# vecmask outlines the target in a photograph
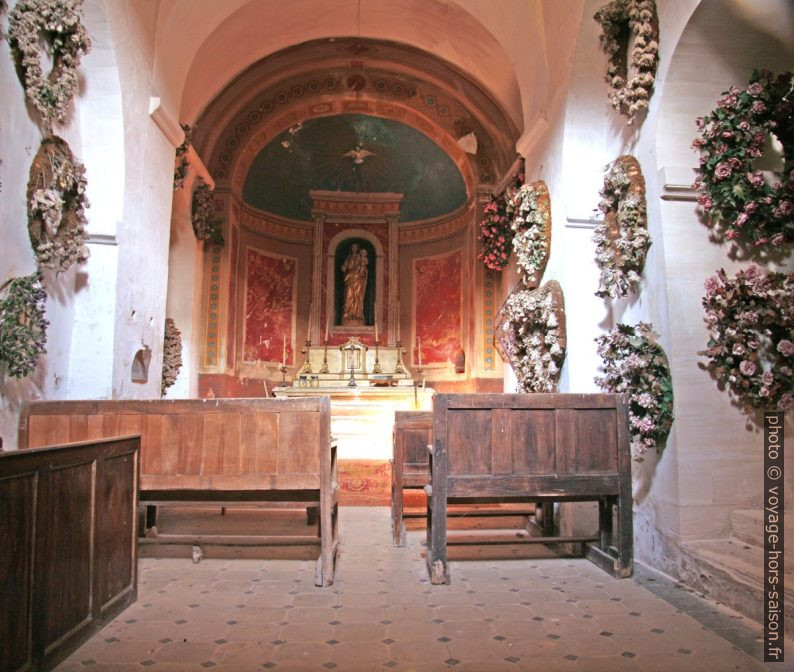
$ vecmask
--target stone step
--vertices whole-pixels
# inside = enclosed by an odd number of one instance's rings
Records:
[[[739,541],[751,545],[762,547],[764,543],[763,536],[764,512],[762,509],[733,510],[730,517],[731,532],[733,537]]]
[[[684,582],[717,601],[721,602],[758,622],[763,622],[763,610],[764,552],[762,547],[745,543],[733,538],[732,539],[691,542],[684,545],[685,553],[690,558],[690,562],[685,562],[681,572]],[[786,630],[789,637],[794,629],[794,559],[787,552],[784,570]]]

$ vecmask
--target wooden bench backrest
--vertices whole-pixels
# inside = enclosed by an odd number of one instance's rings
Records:
[[[630,458],[625,405],[617,395],[598,394],[443,394],[434,398],[434,464],[439,457],[445,465],[448,497],[542,495],[576,496],[622,494],[630,484]]]
[[[294,400],[254,399],[115,401],[65,401],[31,402],[24,407],[20,420],[19,446],[25,448],[133,434],[141,434],[141,490],[180,489],[240,490],[245,489],[320,489],[322,475],[330,471],[330,400],[327,396]]]
[[[402,457],[402,466],[407,466],[410,470],[427,469],[429,458],[427,447],[431,442],[433,415],[431,411],[395,411],[394,430],[395,442],[399,440]]]

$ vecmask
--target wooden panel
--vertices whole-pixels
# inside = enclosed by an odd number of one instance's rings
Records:
[[[92,575],[93,568],[92,548],[95,483],[95,461],[58,468],[51,472],[48,481],[49,500],[46,508],[42,507],[42,512],[46,512],[47,518],[39,517],[39,525],[48,530],[37,559],[42,568],[44,592],[47,602],[43,624],[43,642],[46,651],[55,646],[74,629],[90,620],[93,596]]]
[[[174,475],[180,473],[178,468],[179,464],[182,433],[182,417],[177,415],[167,415],[163,417],[162,435],[161,469],[160,473],[164,475]],[[196,420],[192,416],[189,420]]]
[[[202,470],[202,475],[231,475],[240,473],[240,452],[239,448],[240,434],[240,419],[239,414],[207,414],[204,419],[204,428]]]
[[[617,471],[617,437],[616,416],[614,410],[609,409],[599,410],[583,410],[578,411],[576,417],[576,440],[575,469],[576,473],[604,473]]]
[[[176,448],[177,456],[177,466],[176,473],[183,475],[197,475],[201,473],[201,459],[203,452],[204,430],[205,415],[185,415],[179,416],[179,433],[178,444]],[[169,450],[175,450],[172,445]]]
[[[428,464],[428,446],[431,442],[432,427],[429,425],[424,428],[412,428],[408,427],[399,429],[398,440],[402,440],[403,454],[403,462],[411,464]]]
[[[30,418],[28,428],[28,447],[38,447],[62,443],[68,441],[69,429],[69,416],[61,415],[54,416],[36,416]]]
[[[134,516],[137,500],[136,477],[140,443],[138,436],[0,453],[0,510],[4,515],[0,535],[0,669],[44,671],[53,667],[136,598],[136,555]],[[100,608],[100,592],[108,608],[103,612]],[[111,458],[110,468],[105,469],[105,459]],[[108,477],[113,481],[112,485],[105,484]],[[103,568],[109,575],[101,578]],[[110,576],[119,571],[122,577]]]
[[[68,434],[68,441],[73,442],[84,441],[88,439],[87,430],[88,416],[84,415],[74,415],[69,417],[68,425],[69,429]]]
[[[319,456],[317,448],[317,443],[320,432],[321,414],[293,413],[288,412],[280,414],[279,424],[278,473],[296,473],[319,474],[320,470]]]
[[[164,419],[162,415],[144,415],[141,443],[141,467],[142,473],[151,474],[163,474],[163,431]]]
[[[99,500],[102,504],[97,510],[97,543],[104,549],[96,568],[98,587],[98,598],[102,609],[125,592],[135,589],[135,576],[134,555],[130,551],[130,545],[136,543],[135,512],[134,508],[136,481],[135,474],[136,468],[134,452],[104,459],[101,466],[103,470]]]
[[[461,411],[447,410],[447,436],[448,466],[449,474],[490,474],[492,469],[491,462],[491,448],[492,432],[491,409]]]
[[[571,475],[563,479],[552,476],[492,476],[466,477],[460,476],[448,478],[448,497],[501,497],[550,498],[556,500],[563,500],[567,498],[572,500],[593,498],[603,495],[617,494],[619,489],[617,475]]]
[[[279,420],[279,413],[257,413],[253,416],[254,432],[254,474],[275,474],[278,469]]]
[[[510,411],[512,452],[512,468],[514,474],[556,474],[555,439],[555,419],[553,410],[520,410]]]
[[[33,472],[7,478],[0,479],[0,510],[3,514],[0,529],[0,617],[0,670],[20,670],[32,662],[32,636],[31,571],[33,562],[34,536],[34,526],[36,507],[37,474]]]
[[[513,464],[512,453],[513,443],[511,435],[511,426],[510,417],[511,411],[504,409],[494,409],[491,413],[492,430],[491,435],[492,465],[492,473],[496,475],[507,475],[513,473]]]
[[[108,435],[104,433],[104,427],[103,416],[99,415],[88,415],[86,418],[86,433],[85,440],[95,440],[104,438]]]

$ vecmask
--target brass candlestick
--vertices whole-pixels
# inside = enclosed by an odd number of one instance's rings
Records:
[[[305,340],[305,347],[300,351],[305,355],[305,359],[298,374],[309,374],[313,373],[311,366],[310,359],[310,354],[311,340]]]
[[[278,370],[282,373],[282,383],[285,384],[286,382],[286,377],[287,367],[285,363],[283,363],[279,366]]]
[[[375,362],[372,371],[374,374],[378,374],[382,373],[382,369],[379,362],[379,343],[377,339],[375,342]]]
[[[318,373],[325,374],[329,373],[328,361],[327,359],[328,347],[328,343],[327,338],[324,342],[324,350],[323,363]]]
[[[397,340],[395,344],[397,349],[398,358],[394,373],[397,374],[404,374],[405,370],[404,365],[402,360],[402,356],[405,352],[401,345],[401,341]]]

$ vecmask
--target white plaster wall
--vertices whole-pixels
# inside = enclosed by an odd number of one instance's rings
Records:
[[[162,348],[168,275],[168,252],[175,148],[149,116],[150,98],[165,95],[153,79],[154,63],[154,40],[157,3],[122,3],[106,0],[105,4],[115,44],[122,92],[122,107],[124,118],[124,190],[122,216],[118,224],[118,272],[116,284],[116,298],[112,395],[119,398],[159,398],[162,363]],[[130,375],[133,356],[144,345],[151,349],[148,383],[132,383]]]

